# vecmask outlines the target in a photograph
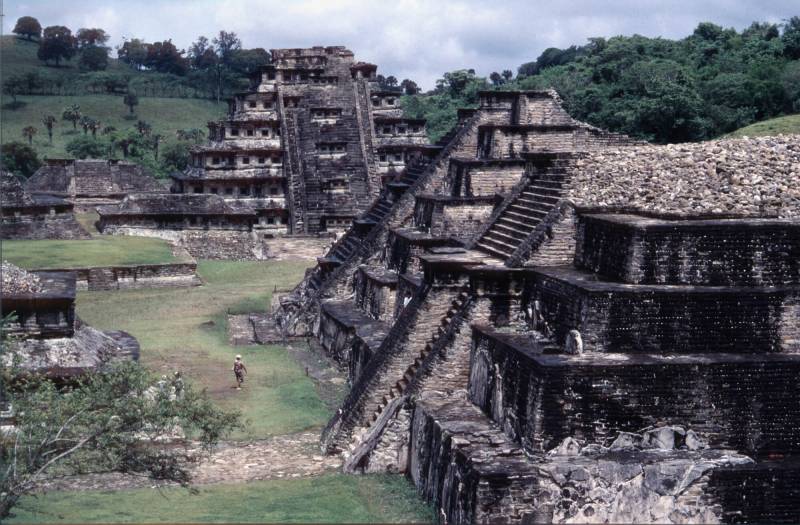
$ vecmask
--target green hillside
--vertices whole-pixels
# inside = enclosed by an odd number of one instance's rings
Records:
[[[12,36],[4,36],[0,42],[3,78],[34,72],[52,83],[55,78],[68,92],[70,87],[80,95],[17,95],[18,104],[13,104],[11,97],[3,94],[2,119],[3,143],[12,141],[27,142],[21,131],[26,126],[34,126],[38,131],[33,140],[33,145],[40,158],[69,156],[64,147],[71,140],[84,134],[81,127],[74,131],[72,124],[61,119],[62,112],[66,107],[76,104],[80,106],[82,114],[100,121],[103,127],[112,126],[120,131],[132,129],[138,120],[143,120],[152,126],[152,133],[161,134],[164,138],[161,148],[177,141],[176,130],[191,128],[205,129],[207,121],[222,117],[226,110],[226,104],[205,99],[153,97],[139,96],[139,104],[135,109],[135,117],[131,118],[120,94],[86,94],[86,90],[82,88],[95,74],[83,72],[77,66],[77,57],[57,67],[47,66],[36,57],[38,44],[21,40]],[[112,58],[105,73],[129,75],[132,84],[160,81],[168,77],[157,73],[136,71]],[[43,115],[54,115],[58,120],[54,128],[52,146],[49,142],[46,129],[41,120]]]
[[[760,136],[767,136],[781,134],[800,134],[800,114],[774,118],[755,123],[741,128],[725,136],[733,139],[734,138],[745,136],[751,137]]]

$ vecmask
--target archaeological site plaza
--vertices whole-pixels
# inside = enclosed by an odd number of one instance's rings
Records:
[[[189,166],[163,186],[125,161],[51,160],[24,184],[4,173],[3,238],[70,239],[88,236],[73,215],[80,209],[97,209],[97,230],[106,235],[159,237],[196,259],[266,260],[305,257],[316,261],[293,291],[274,293],[270,311],[254,312],[243,327],[258,344],[314,340],[347,377],[347,393],[318,439],[322,454],[341,457],[346,474],[401,473],[432,508],[440,524],[800,522],[800,141],[798,134],[656,146],[570,118],[556,91],[480,91],[477,107],[460,109],[456,126],[434,145],[427,140],[425,120],[403,117],[399,92],[378,86],[376,65],[358,61],[346,47],[271,49],[271,63],[254,73],[249,90],[234,95],[225,118],[208,124],[208,141],[193,147]],[[4,310],[21,314],[12,329],[24,338],[33,366],[64,375],[119,360],[138,359],[139,343],[126,332],[95,330],[75,317],[75,274],[27,271],[4,266]],[[180,282],[199,285],[192,273]]]

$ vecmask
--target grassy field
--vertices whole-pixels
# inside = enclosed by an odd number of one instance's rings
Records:
[[[95,266],[110,266],[165,263],[179,261],[173,255],[169,243],[160,239],[139,237],[97,236],[89,240],[4,240],[2,244],[2,258],[22,268],[34,269],[51,268],[81,268]]]
[[[175,289],[149,289],[122,291],[78,293],[77,314],[91,325],[101,329],[118,329],[128,331],[138,339],[142,347],[141,362],[161,375],[180,370],[195,384],[208,389],[210,395],[224,407],[241,410],[249,421],[247,429],[235,437],[252,438],[283,434],[321,427],[329,416],[311,381],[282,346],[233,347],[228,344],[226,328],[227,313],[242,313],[267,310],[274,286],[286,289],[301,279],[309,261],[265,262],[201,261],[197,270],[206,285],[200,287]],[[230,367],[236,353],[242,354],[250,374],[244,389],[237,391]]]
[[[268,523],[334,523],[338,522],[359,523],[421,522],[430,523],[434,520],[429,508],[421,504],[411,484],[400,476],[346,476],[339,473],[313,478],[254,482],[246,484],[206,486],[193,495],[182,489],[155,490],[147,489],[112,492],[93,492],[53,493],[35,498],[25,498],[11,523],[154,523],[161,522],[194,523],[222,522],[245,523],[255,522]]]
[[[727,135],[726,138],[735,138],[745,136],[753,137],[758,136],[767,136],[781,134],[800,134],[800,114],[780,117],[775,118],[755,123],[737,130]]]
[[[75,132],[71,123],[60,120],[64,108],[78,103],[83,114],[101,121],[103,126],[112,126],[120,130],[131,129],[139,118],[152,126],[152,132],[162,134],[166,144],[176,140],[175,133],[177,129],[196,128],[205,129],[207,121],[219,118],[225,114],[228,105],[208,100],[188,98],[161,98],[140,96],[134,120],[128,120],[128,108],[122,103],[122,95],[87,94],[78,96],[18,96],[17,100],[23,104],[10,105],[11,97],[3,96],[2,122],[3,142],[16,141],[27,142],[20,132],[25,126],[34,126],[39,130],[33,141],[33,145],[41,158],[67,156],[64,148],[67,142],[84,133],[80,127]],[[46,77],[61,77],[66,84],[83,73],[76,67],[77,59],[64,63],[58,68],[47,66],[36,57],[37,44],[21,40],[12,36],[5,36],[0,41],[0,49],[4,78],[34,71]],[[116,60],[110,60],[108,72],[124,73],[134,77],[147,76],[148,72],[136,72]],[[58,120],[54,128],[53,145],[49,143],[45,127],[41,123],[42,115],[53,114]]]

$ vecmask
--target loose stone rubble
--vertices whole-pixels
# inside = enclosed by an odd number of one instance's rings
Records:
[[[2,275],[2,288],[3,294],[30,294],[38,292],[42,289],[39,277],[3,260],[0,272]]]
[[[800,147],[796,136],[781,135],[772,137],[746,138],[661,146],[644,145],[625,149],[593,152],[577,160],[566,196],[580,207],[624,208],[649,213],[662,213],[692,216],[717,215],[797,217],[800,212]]]
[[[798,444],[800,424],[800,222],[796,185],[800,136],[729,140],[693,145],[651,146],[577,122],[564,112],[555,92],[482,92],[477,110],[464,110],[440,153],[426,166],[408,170],[407,182],[389,185],[293,292],[274,301],[274,321],[287,337],[315,335],[331,357],[348,371],[350,391],[322,434],[322,450],[342,457],[345,472],[404,472],[444,523],[649,522],[653,523],[794,522],[800,520]]]

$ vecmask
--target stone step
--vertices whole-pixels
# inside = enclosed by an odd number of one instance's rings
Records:
[[[479,242],[477,246],[490,247],[495,251],[503,255],[504,259],[511,256],[516,249],[516,247],[491,238],[483,237]]]
[[[522,240],[518,237],[511,236],[498,230],[493,229],[486,233],[484,237],[499,241],[517,247]]]
[[[498,258],[498,259],[503,260],[507,259],[510,255],[505,252],[501,251],[489,244],[480,241],[474,246],[477,250]]]
[[[528,229],[531,230],[540,222],[540,217],[536,216],[531,216],[524,213],[521,213],[513,209],[509,209],[507,208],[502,215],[520,222],[526,224]]]
[[[526,230],[522,230],[517,227],[512,227],[498,222],[491,226],[490,231],[494,231],[501,232],[505,235],[517,239],[524,239],[530,233]]]
[[[526,206],[523,204],[519,203],[519,200],[516,200],[506,208],[507,211],[511,211],[517,213],[540,220],[546,216],[548,211],[545,211]]]
[[[529,186],[519,195],[535,201],[556,204],[560,197],[561,193],[560,191],[544,189],[545,188],[533,188]]]

